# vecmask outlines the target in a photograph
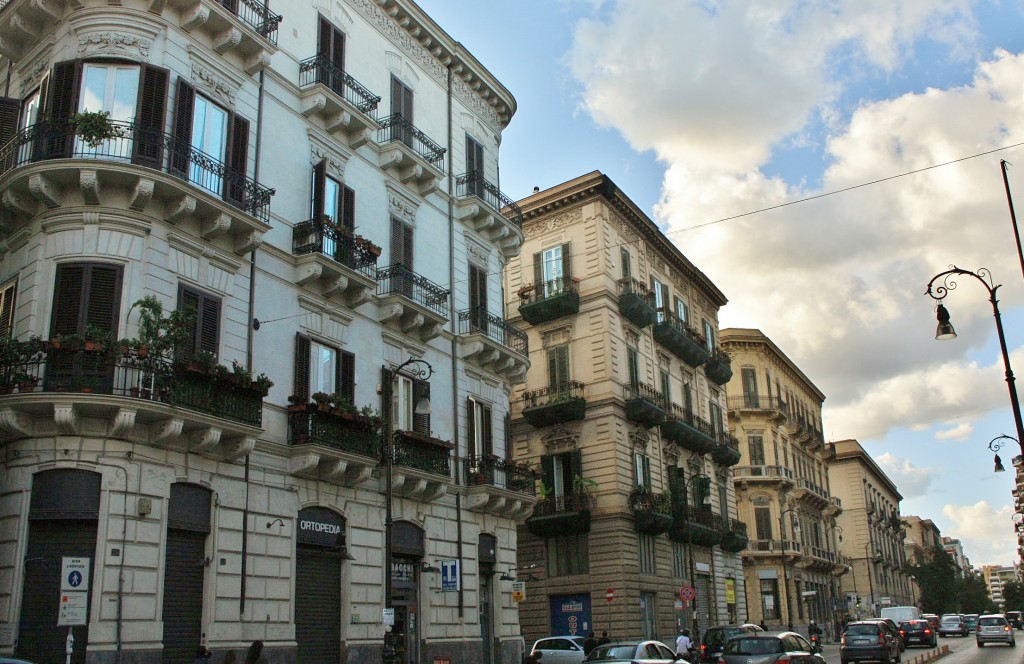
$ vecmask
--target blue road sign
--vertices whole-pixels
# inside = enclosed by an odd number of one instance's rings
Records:
[[[69,573],[68,578],[68,585],[72,587],[72,588],[76,588],[80,586],[82,582],[82,574],[78,570],[74,570]]]

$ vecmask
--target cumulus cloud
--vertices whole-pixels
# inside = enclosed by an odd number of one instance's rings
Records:
[[[897,486],[904,499],[909,499],[922,496],[928,493],[931,484],[942,472],[941,468],[929,468],[916,466],[909,459],[901,458],[888,452],[874,459],[886,474]]]
[[[948,429],[937,431],[935,437],[939,440],[949,440],[964,441],[968,440],[974,429],[972,422],[962,422],[951,426]]]
[[[969,269],[996,266],[1003,313],[1024,301],[996,155],[967,161],[765,213],[707,225],[711,221],[932,166],[1024,140],[1021,87],[1024,55],[1000,51],[976,59],[973,78],[959,87],[925,89],[891,98],[865,99],[849,108],[840,101],[854,83],[895,72],[923,35],[946,44],[947,58],[973,57],[974,24],[965,1],[768,2],[636,3],[607,1],[592,17],[578,23],[568,63],[582,88],[581,105],[598,123],[618,130],[639,150],[653,149],[666,167],[657,217],[679,248],[721,288],[731,302],[722,310],[721,325],[761,328],[826,395],[825,431],[836,438],[878,436],[895,427],[925,428],[956,414],[978,414],[1007,404],[999,355],[969,361],[994,333],[986,290],[966,277],[945,301],[960,337],[954,342],[934,342],[934,302],[923,294],[927,280],[954,262]],[[768,174],[774,150],[802,141],[819,141],[827,168],[813,187]]]
[[[996,509],[986,501],[980,501],[972,505],[958,505],[948,504],[943,507],[943,514],[955,524],[946,535],[960,539],[971,558],[971,563],[976,567],[989,564],[1003,565],[1018,558],[1016,551],[1016,544],[1011,517],[1014,510],[1007,504]]]

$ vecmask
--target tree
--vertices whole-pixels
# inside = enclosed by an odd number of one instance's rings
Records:
[[[1021,610],[1024,605],[1024,584],[1017,581],[1008,581],[1002,585],[1002,593],[1004,601],[1004,607],[1005,611]]]
[[[987,587],[982,578],[972,575],[958,580],[957,585],[961,611],[965,613],[974,613],[978,614],[996,612],[998,608],[989,596]]]
[[[920,589],[920,602],[926,612],[941,614],[960,611],[959,585],[955,565],[951,556],[940,547],[935,547],[921,564],[907,566],[907,570],[917,583]]]

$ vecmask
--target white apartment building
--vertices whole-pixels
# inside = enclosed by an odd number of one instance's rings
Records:
[[[0,654],[63,662],[66,635],[74,629],[73,662],[192,662],[200,647],[213,651],[215,661],[260,639],[269,662],[379,662],[384,653],[400,662],[520,662],[522,649],[517,609],[497,578],[516,564],[517,526],[535,504],[533,472],[512,463],[506,441],[509,394],[530,367],[526,336],[504,322],[501,271],[522,245],[521,214],[498,187],[498,146],[517,105],[509,91],[411,0],[353,0],[265,5],[259,0],[126,0],[122,2],[9,0],[0,3],[0,62],[5,82],[0,108],[0,393]],[[73,609],[58,619],[62,596]]]

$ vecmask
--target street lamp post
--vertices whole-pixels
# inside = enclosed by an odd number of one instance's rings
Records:
[[[710,506],[710,477],[700,473],[692,475],[689,479],[683,478],[683,496],[685,505],[689,506],[689,489],[696,480],[700,478],[708,482],[708,490],[701,498],[701,506],[706,508]],[[687,537],[686,541],[687,549],[686,553],[688,562],[689,580],[696,592],[695,566],[693,552],[692,533],[693,529],[690,520],[691,515],[687,509]],[[697,613],[698,597],[694,595],[691,625],[691,638],[697,639],[699,628]]]
[[[835,574],[833,574],[830,586],[832,610],[831,612],[832,616],[834,632],[838,639],[840,632],[841,618],[838,614],[839,610],[837,599],[836,584]],[[843,539],[843,531],[842,527],[834,523],[825,530],[826,539],[833,531],[838,531],[838,543],[842,545]],[[836,551],[836,561],[838,565],[838,547],[833,547]],[[846,604],[845,595],[842,602],[845,609]],[[839,588],[841,593],[842,587],[840,583]],[[846,572],[844,571],[840,576]]]
[[[795,514],[799,511],[794,508],[788,508],[780,512],[779,516],[781,541],[780,539],[784,582],[784,592],[786,597],[787,621],[787,627],[789,631],[793,631],[792,612],[792,598],[789,585],[788,567],[786,559],[786,534],[784,516],[789,513]],[[799,523],[794,520],[792,528],[794,543],[800,532]]]
[[[392,404],[394,389],[393,383],[396,377],[406,370],[419,380],[428,380],[433,374],[432,366],[424,360],[416,358],[409,358],[393,370],[385,369],[383,373],[382,396],[384,409],[383,428],[384,439],[383,460],[385,468],[385,536],[384,569],[385,576],[384,593],[385,608],[392,609],[392,575],[393,490],[394,438],[394,415]],[[388,639],[389,631],[386,627],[382,659],[383,664],[394,664],[397,660],[397,654],[393,642]],[[429,398],[425,397],[414,404],[414,414],[425,415],[430,413]]]
[[[950,269],[936,275],[928,282],[926,294],[938,302],[937,311],[938,324],[936,334],[936,339],[944,340],[956,338],[956,333],[950,321],[949,314],[942,302],[948,293],[957,287],[955,276],[960,275],[973,277],[986,288],[992,307],[1005,370],[1005,378],[1008,388],[1017,434],[1016,439],[1021,447],[1021,454],[1024,455],[1024,425],[1012,370],[996,295],[999,285],[994,285],[991,273],[987,268],[979,268],[977,272],[961,269],[954,265]]]
[[[871,614],[875,614],[875,601],[872,574],[872,558],[870,554],[870,541],[865,543],[865,558],[869,584],[869,590],[870,596],[869,601],[871,609]]]

